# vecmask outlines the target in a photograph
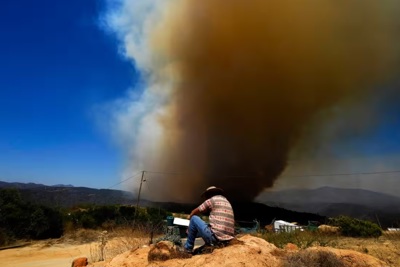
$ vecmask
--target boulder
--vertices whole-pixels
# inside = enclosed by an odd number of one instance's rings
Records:
[[[322,224],[323,225],[318,226],[318,231],[325,233],[333,234],[337,234],[340,233],[340,228],[335,226],[326,225]]]
[[[81,258],[77,258],[73,260],[71,267],[83,267],[88,265],[88,259],[85,257],[79,257]]]

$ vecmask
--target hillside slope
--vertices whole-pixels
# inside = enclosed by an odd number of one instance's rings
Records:
[[[187,259],[178,258],[174,258],[164,261],[148,261],[148,254],[151,249],[148,247],[140,248],[136,250],[126,252],[115,257],[105,267],[122,267],[161,266],[165,267],[182,266],[201,267],[205,266],[210,267],[219,267],[223,266],[230,267],[236,266],[251,267],[262,267],[305,266],[309,267],[330,266],[353,267],[377,267],[386,266],[385,263],[371,256],[354,251],[336,249],[324,247],[314,247],[303,250],[298,250],[293,246],[288,246],[285,250],[279,249],[272,244],[260,238],[248,235],[246,235],[237,239],[242,242],[223,248],[215,249],[211,254],[197,255]],[[161,251],[166,255],[174,249],[167,251]]]

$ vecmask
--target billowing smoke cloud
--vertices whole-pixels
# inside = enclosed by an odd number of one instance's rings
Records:
[[[116,114],[116,126],[130,153],[129,170],[159,171],[164,173],[148,173],[147,185],[152,198],[179,201],[196,200],[200,192],[210,185],[222,186],[232,198],[238,200],[251,200],[265,188],[270,187],[285,168],[290,151],[295,147],[308,125],[317,125],[320,118],[329,119],[327,110],[356,103],[383,92],[383,86],[389,82],[397,70],[399,56],[397,30],[399,25],[396,19],[399,5],[394,0],[378,1],[373,0],[353,1],[305,0],[301,1],[239,0],[134,0],[121,1],[108,18],[109,24],[117,33],[122,43],[122,48],[128,58],[132,58],[143,74],[146,84],[143,93],[120,102]],[[371,118],[359,123],[365,130]]]

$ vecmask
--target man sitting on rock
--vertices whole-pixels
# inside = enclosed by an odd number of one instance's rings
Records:
[[[214,245],[220,242],[225,242],[234,238],[234,215],[232,207],[230,203],[223,195],[223,190],[214,186],[210,186],[201,196],[206,200],[201,205],[193,210],[190,215],[190,223],[188,229],[188,235],[186,243],[184,246],[186,252],[192,253],[196,237],[198,236],[202,237],[206,245]],[[209,220],[209,224],[207,224],[197,215],[210,210]]]

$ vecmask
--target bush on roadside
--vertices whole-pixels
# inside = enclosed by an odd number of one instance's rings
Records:
[[[341,231],[342,235],[346,236],[355,237],[378,237],[382,235],[382,229],[376,224],[372,222],[353,218],[346,216],[340,216],[338,217],[329,219],[329,224],[339,227]]]
[[[109,230],[115,227],[124,226],[132,226],[134,221],[136,226],[141,225],[158,225],[162,224],[167,215],[166,211],[162,209],[147,207],[140,207],[136,213],[136,208],[131,206],[110,205],[108,206],[92,206],[85,208],[77,208],[74,210],[68,212],[65,216],[64,225],[68,225],[70,230],[72,225],[76,229],[82,228],[89,229],[104,229]]]
[[[62,215],[59,210],[39,205],[36,205],[22,200],[20,193],[17,189],[0,189],[0,245],[8,245],[18,239],[35,239],[58,238],[63,234],[63,226]]]
[[[16,241],[14,239],[6,229],[2,228],[0,228],[0,246],[6,246],[10,245]]]

